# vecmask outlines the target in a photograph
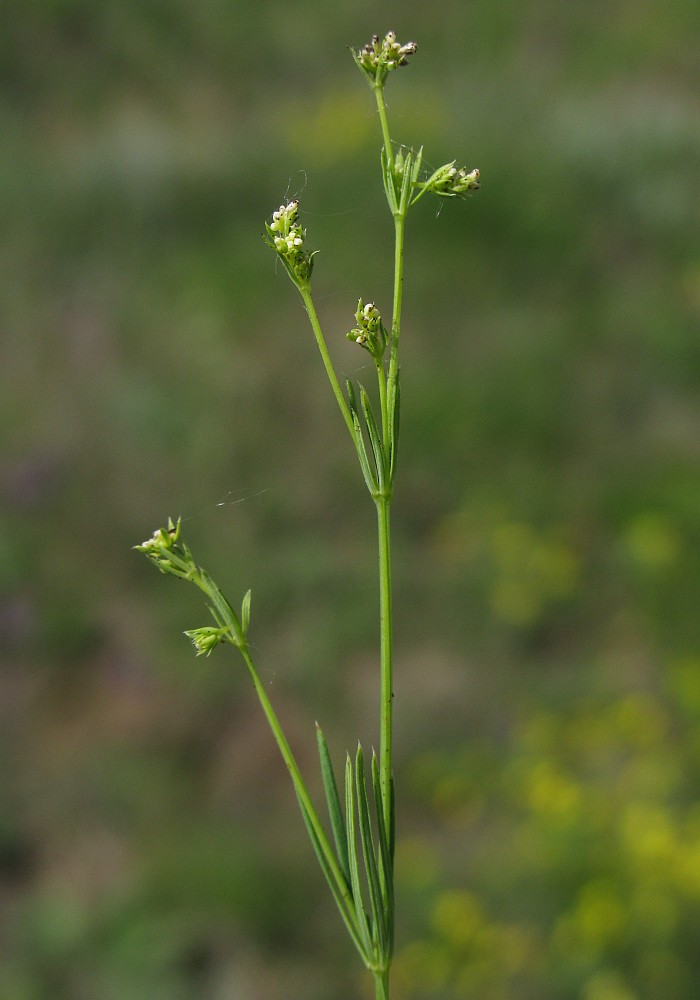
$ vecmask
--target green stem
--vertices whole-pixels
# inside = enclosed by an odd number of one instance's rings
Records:
[[[389,416],[387,402],[387,379],[382,361],[376,361],[376,365],[378,380],[378,387],[380,403],[380,409],[382,424],[382,440],[385,450],[388,450],[390,446],[390,439]]]
[[[390,531],[390,497],[378,496],[376,502],[378,524],[380,604],[380,741],[379,764],[380,784],[385,824],[390,842],[393,842],[392,775],[393,699],[392,680],[392,597]]]
[[[355,441],[355,432],[351,414],[340,387],[330,357],[311,295],[310,288],[300,287],[299,290],[307,312],[324,366],[343,418],[354,443]]]
[[[375,989],[375,996],[376,1000],[389,1000],[389,983],[388,981],[389,975],[388,970],[383,973],[377,972],[373,973]]]
[[[384,144],[386,159],[389,168],[393,170],[394,158],[388,123],[386,108],[383,92],[383,84],[373,87],[378,109],[380,120]]]
[[[394,216],[395,230],[395,254],[393,304],[389,377],[390,383],[396,379],[398,367],[398,354],[401,319],[403,288],[403,271],[405,216],[402,212]]]
[[[290,747],[249,652],[248,646],[244,643],[239,648],[246,665],[260,703],[283,759],[291,777],[297,795],[307,813],[308,819],[323,853],[324,859],[336,885],[338,907],[351,937],[362,954],[362,947],[354,923],[355,905],[351,893],[309,794],[293,753]]]

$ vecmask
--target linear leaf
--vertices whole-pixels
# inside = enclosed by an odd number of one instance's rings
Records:
[[[387,199],[391,212],[395,215],[398,210],[398,204],[396,198],[396,192],[394,184],[393,171],[389,169],[384,148],[381,152],[382,178]]]
[[[346,379],[346,385],[348,397],[348,403],[351,413],[357,413],[357,407],[356,398],[352,382],[348,379]]]
[[[356,913],[356,922],[367,954],[373,956],[373,948],[368,925],[367,915],[364,908],[357,855],[357,843],[355,825],[355,801],[352,768],[352,764],[349,754],[346,758],[345,780],[346,814],[348,854],[352,890]]]
[[[388,402],[389,422],[391,430],[391,438],[389,478],[392,484],[395,474],[398,450],[400,417],[400,399],[399,370],[397,369],[395,378],[389,382],[388,393]]]
[[[352,412],[352,416],[355,434],[356,449],[365,481],[368,489],[372,496],[376,496],[379,491],[378,483],[367,456],[366,448],[358,416],[356,412]]]
[[[244,638],[247,634],[250,622],[251,589],[249,589],[243,598],[241,612],[241,626]]]
[[[387,476],[386,459],[380,432],[372,408],[371,402],[364,387],[360,384],[360,399],[363,412],[373,453],[379,489],[383,491]]]
[[[361,841],[373,920],[372,921],[374,936],[378,945],[380,956],[385,957],[387,953],[388,938],[386,920],[386,915],[372,832],[369,802],[366,786],[362,747],[358,745],[355,766],[358,811]]]
[[[300,808],[311,842],[324,875],[349,934],[366,964],[372,959],[371,948],[365,947],[368,943],[366,925],[358,927],[357,915],[348,904],[339,888],[327,861],[305,805],[299,796],[297,796]]]
[[[346,829],[340,802],[337,785],[327,744],[321,728],[317,724],[317,740],[324,788],[339,864],[350,888],[350,873],[348,859],[348,846]]]
[[[376,755],[373,751],[371,767],[379,847],[379,868],[386,914],[387,930],[390,953],[393,947],[394,904],[393,867],[389,837],[384,817],[380,773]]]

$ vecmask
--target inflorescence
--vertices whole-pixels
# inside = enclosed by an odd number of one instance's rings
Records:
[[[371,41],[358,51],[353,50],[353,56],[360,69],[373,81],[378,85],[382,85],[386,76],[391,70],[407,64],[408,58],[418,50],[415,42],[409,42],[403,45],[397,41],[395,32],[389,31],[381,41],[377,34],[372,36]]]
[[[272,221],[266,224],[266,232],[265,239],[268,245],[278,253],[295,284],[300,287],[303,285],[308,286],[313,268],[313,261],[316,251],[310,253],[304,249],[305,232],[298,219],[299,201],[295,199],[281,206],[272,214]]]

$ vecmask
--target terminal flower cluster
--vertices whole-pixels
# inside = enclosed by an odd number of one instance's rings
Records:
[[[377,85],[382,85],[388,72],[400,66],[406,65],[409,57],[417,52],[417,46],[415,42],[409,42],[402,45],[397,41],[395,32],[389,31],[381,41],[378,35],[373,35],[371,41],[356,53],[353,49],[353,56],[358,66],[370,79],[376,81]]]
[[[293,280],[297,286],[308,285],[311,274],[315,252],[309,253],[304,247],[306,234],[298,218],[299,200],[295,199],[281,206],[272,214],[272,221],[266,224],[266,232],[265,239],[268,245],[278,253]]]
[[[359,299],[355,316],[358,326],[349,331],[346,336],[365,349],[377,360],[381,360],[388,342],[388,333],[382,322],[380,313],[377,307],[371,302],[365,304]]]
[[[162,573],[177,576],[184,579],[192,579],[196,575],[197,569],[189,549],[180,539],[181,525],[180,519],[175,523],[169,518],[167,528],[158,528],[153,536],[134,548],[146,555],[157,567]]]

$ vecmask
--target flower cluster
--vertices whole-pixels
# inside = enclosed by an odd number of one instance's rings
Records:
[[[454,161],[441,167],[433,173],[423,185],[424,190],[430,191],[440,196],[447,197],[453,197],[462,196],[473,190],[478,190],[480,186],[479,180],[481,172],[476,168],[470,171],[463,167],[457,168]]]
[[[397,41],[395,32],[389,31],[381,41],[378,35],[373,35],[371,41],[356,53],[353,49],[353,56],[360,69],[364,72],[371,82],[381,86],[389,72],[397,67],[406,65],[409,56],[414,55],[418,47],[414,41],[402,45]]]
[[[381,360],[388,342],[388,334],[382,322],[380,312],[372,302],[365,304],[359,299],[355,316],[358,326],[347,333],[348,338],[367,350],[377,361]]]
[[[305,233],[298,219],[299,201],[295,199],[283,205],[273,213],[271,222],[266,224],[266,234],[264,238],[268,245],[278,253],[293,280],[297,286],[308,286],[311,274],[315,252],[310,253],[304,249]]]
[[[181,519],[175,524],[169,518],[167,528],[161,528],[156,531],[151,538],[133,548],[147,556],[162,573],[176,576],[186,579],[193,579],[197,572],[197,568],[187,546],[180,539]]]
[[[223,627],[205,626],[191,630],[187,630],[183,633],[191,640],[196,651],[197,656],[205,655],[209,656],[211,652],[217,645],[230,639],[230,629]]]

